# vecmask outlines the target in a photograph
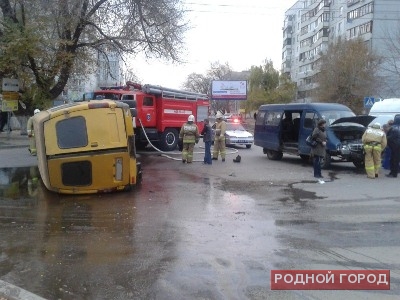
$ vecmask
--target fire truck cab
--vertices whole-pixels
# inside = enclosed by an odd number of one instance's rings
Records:
[[[176,148],[179,138],[179,131],[182,125],[186,122],[189,115],[193,114],[200,131],[204,125],[203,120],[208,117],[209,107],[209,100],[207,95],[193,92],[176,90],[154,85],[145,84],[143,86],[137,83],[127,82],[126,86],[120,87],[104,87],[94,92],[93,96],[94,100],[109,99],[120,101],[128,104],[131,109],[136,109],[137,115],[133,121],[134,125],[137,129],[135,138],[137,146],[146,145],[149,140],[164,151],[171,151]]]

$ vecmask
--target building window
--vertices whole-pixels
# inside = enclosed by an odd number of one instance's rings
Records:
[[[366,23],[359,26],[359,34],[361,35],[367,33],[372,32],[372,21],[367,23]]]
[[[373,3],[369,3],[367,4],[362,6],[351,11],[347,13],[347,18],[348,20],[352,20],[363,17],[365,15],[373,12]]]
[[[349,7],[355,4],[360,2],[360,0],[347,0],[347,6]]]

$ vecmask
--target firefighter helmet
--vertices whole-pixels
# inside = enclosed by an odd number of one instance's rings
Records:
[[[40,112],[40,110],[39,109],[35,109],[34,112],[34,114],[36,114]]]
[[[194,122],[195,120],[195,119],[194,115],[189,115],[188,120],[190,122]]]
[[[222,113],[219,111],[218,111],[215,117],[217,118],[215,119],[222,119],[223,117]]]

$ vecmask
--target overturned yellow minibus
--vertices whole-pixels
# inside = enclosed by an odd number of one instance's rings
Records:
[[[71,103],[54,107],[36,114],[33,119],[39,171],[44,185],[51,191],[64,194],[79,194],[100,193],[127,190],[141,181],[141,165],[136,159],[136,154],[132,118],[136,111],[132,112],[127,104],[121,102],[109,100],[97,100]]]

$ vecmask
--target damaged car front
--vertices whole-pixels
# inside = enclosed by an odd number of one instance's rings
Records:
[[[363,115],[361,116],[357,116],[341,118],[331,123],[326,132],[328,141],[327,146],[327,156],[325,159],[328,166],[331,160],[335,160],[351,162],[358,168],[364,168],[364,154],[363,149],[362,136],[368,126],[375,117],[371,116]]]

